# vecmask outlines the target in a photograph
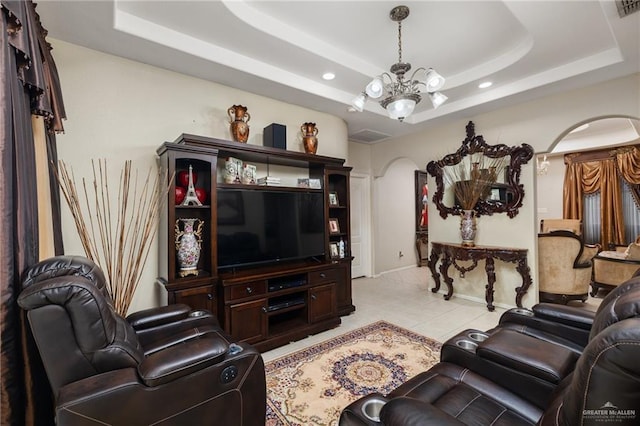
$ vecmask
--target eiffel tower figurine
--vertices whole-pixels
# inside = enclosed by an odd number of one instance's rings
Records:
[[[198,198],[196,194],[195,189],[193,184],[192,171],[192,167],[190,164],[189,166],[188,185],[187,192],[183,201],[181,204],[183,206],[187,206],[191,205],[202,206],[202,204]]]

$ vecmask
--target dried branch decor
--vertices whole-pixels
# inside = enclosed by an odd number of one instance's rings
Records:
[[[503,158],[489,158],[483,155],[470,156],[469,161],[464,161],[452,166],[444,168],[444,176],[446,185],[452,188],[456,199],[460,206],[464,210],[473,210],[480,199],[484,199],[488,196],[491,186],[495,183],[497,178],[503,171],[505,163]]]
[[[122,315],[126,315],[136,290],[156,232],[161,203],[165,200],[168,189],[166,173],[159,171],[153,179],[150,169],[142,186],[139,188],[137,170],[132,176],[131,161],[126,161],[120,175],[119,185],[117,191],[117,199],[113,199],[110,191],[106,160],[102,159],[96,164],[92,159],[93,179],[93,191],[87,188],[87,181],[82,177],[82,198],[72,170],[63,161],[59,161],[57,177],[59,185],[73,217],[86,256],[100,266],[107,278],[107,288],[113,300],[116,311]]]

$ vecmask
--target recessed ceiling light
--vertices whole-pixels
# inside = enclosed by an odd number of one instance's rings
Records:
[[[331,72],[327,72],[322,75],[322,78],[325,80],[333,80],[335,78],[335,74]]]
[[[480,83],[478,87],[481,89],[484,89],[489,87],[492,86],[493,83],[489,81],[484,82]]]

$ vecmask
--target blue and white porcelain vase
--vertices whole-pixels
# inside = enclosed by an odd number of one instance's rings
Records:
[[[179,269],[179,274],[181,278],[189,275],[198,275],[198,269],[197,267],[200,256],[201,248],[201,240],[203,221],[197,219],[185,218],[176,220],[175,230],[176,234],[175,239]]]

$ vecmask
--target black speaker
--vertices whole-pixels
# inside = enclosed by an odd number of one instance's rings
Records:
[[[273,123],[268,126],[264,128],[263,135],[263,145],[266,147],[270,147],[282,149],[286,149],[286,126],[279,124]]]

